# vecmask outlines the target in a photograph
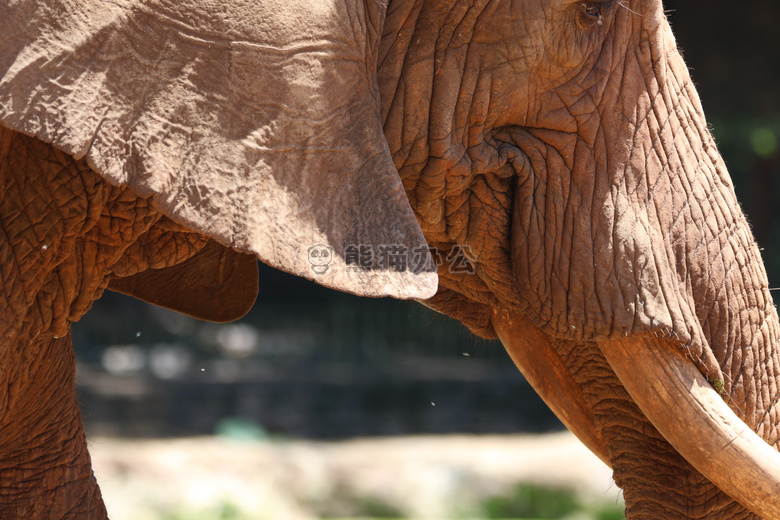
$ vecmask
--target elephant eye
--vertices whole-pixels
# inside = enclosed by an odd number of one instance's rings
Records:
[[[604,11],[605,2],[584,2],[581,4],[582,10],[584,15],[589,21],[597,23],[599,26],[603,25],[603,21]]]

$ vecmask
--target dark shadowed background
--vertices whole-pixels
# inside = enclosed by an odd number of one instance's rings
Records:
[[[413,302],[362,299],[332,291],[262,266],[258,302],[248,316],[237,323],[221,326],[198,321],[108,292],[74,329],[74,343],[79,361],[79,393],[88,433],[136,437],[174,436],[216,433],[238,436],[275,435],[314,438],[339,438],[369,435],[460,432],[478,433],[539,432],[562,428],[516,370],[498,342],[476,339],[462,326]],[[678,0],[665,2],[674,29],[699,91],[713,132],[732,175],[738,195],[764,251],[771,287],[780,286],[780,155],[777,148],[780,135],[780,4],[767,0],[744,3]]]

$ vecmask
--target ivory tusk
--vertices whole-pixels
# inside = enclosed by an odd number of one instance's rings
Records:
[[[780,519],[780,454],[763,440],[735,415],[676,344],[651,337],[613,339],[598,344],[620,380],[641,410],[674,448],[700,472],[722,490],[754,513],[766,519]]]
[[[600,433],[595,427],[592,413],[587,406],[580,386],[574,381],[550,342],[549,337],[524,317],[505,311],[494,310],[492,321],[496,333],[515,364],[534,389],[566,427],[573,433],[595,454],[607,465],[611,466],[606,445]]]

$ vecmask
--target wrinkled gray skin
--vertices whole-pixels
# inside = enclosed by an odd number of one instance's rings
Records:
[[[628,519],[743,519],[756,517],[697,472],[651,424],[619,381],[599,346],[608,339],[660,334],[720,389],[732,410],[771,446],[780,444],[778,323],[761,259],[707,127],[698,98],[658,0],[528,0],[500,1],[418,0],[317,2],[309,0],[224,3],[150,1],[108,3],[59,1],[46,3],[20,1],[3,7],[0,35],[0,175],[3,196],[0,206],[0,518],[106,518],[92,472],[74,394],[70,327],[108,287],[206,319],[231,320],[249,308],[256,292],[255,257],[282,269],[355,294],[415,298],[463,322],[478,335],[495,338],[507,316],[534,331],[503,340],[515,358],[547,359],[538,369],[566,383],[557,395],[558,380],[548,380],[540,390],[556,411],[576,403],[585,411],[584,441],[613,467],[616,482],[625,492]],[[435,273],[347,268],[348,245],[401,246],[410,266],[433,261],[417,252],[427,243],[443,251],[467,245],[476,275]],[[334,258],[325,274],[312,271],[306,253],[316,243],[332,248]]]

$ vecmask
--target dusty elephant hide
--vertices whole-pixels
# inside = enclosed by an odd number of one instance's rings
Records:
[[[231,293],[231,276],[251,276],[252,267],[229,249],[250,253],[279,268],[359,295],[416,298],[466,323],[477,335],[500,336],[516,363],[565,423],[613,468],[626,497],[628,518],[731,518],[780,517],[780,473],[761,464],[776,461],[780,427],[780,356],[777,319],[761,259],[707,126],[700,103],[658,0],[463,2],[455,0],[317,2],[310,0],[222,3],[151,1],[77,2],[14,2],[0,21],[0,120],[10,130],[2,130],[2,301],[0,324],[6,365],[20,372],[4,372],[8,474],[8,512],[35,517],[51,495],[62,512],[101,511],[73,395],[69,327],[108,286],[203,317],[226,320],[186,300],[190,288],[225,288],[222,296],[244,302],[254,294],[250,287]],[[40,436],[14,432],[20,385],[27,396],[69,396],[41,401]],[[638,380],[675,405],[692,403],[683,417],[659,409]],[[65,423],[73,444],[36,442]],[[40,457],[51,462],[38,479],[19,469]],[[33,356],[47,377],[28,377],[23,356]],[[679,424],[710,433],[697,444]],[[760,456],[742,449],[746,445],[764,447]],[[55,490],[58,477],[73,485]]]

